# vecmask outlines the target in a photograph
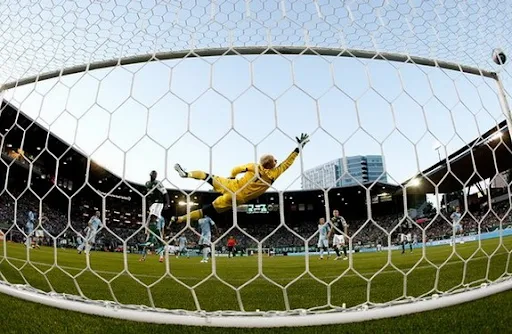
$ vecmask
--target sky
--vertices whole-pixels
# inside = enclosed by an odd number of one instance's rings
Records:
[[[386,61],[339,57],[260,55],[189,58],[115,67],[65,76],[19,87],[3,92],[3,97],[29,116],[112,172],[128,180],[142,183],[147,180],[149,171],[155,169],[168,187],[195,189],[201,185],[197,181],[180,179],[172,168],[176,162],[189,170],[201,169],[217,175],[228,176],[234,166],[256,161],[263,153],[273,153],[280,162],[296,147],[294,137],[304,132],[312,136],[301,157],[273,186],[278,190],[300,189],[301,171],[340,157],[356,155],[384,155],[389,183],[400,183],[445,157],[504,119],[498,100],[495,81],[454,71]],[[488,68],[492,47],[509,45],[502,26],[484,21],[491,12],[501,21],[504,14],[496,8],[472,7],[447,1],[433,9],[422,3],[408,2],[410,13],[388,2],[382,7],[349,2],[338,8],[335,2],[320,1],[303,4],[284,1],[286,16],[277,1],[240,3],[199,1],[191,8],[180,2],[158,5],[151,1],[133,2],[111,7],[112,2],[63,1],[66,14],[50,15],[54,28],[45,30],[45,8],[33,10],[22,1],[4,10],[24,13],[15,25],[9,12],[9,30],[3,26],[5,44],[13,43],[10,54],[0,49],[0,77],[4,82],[47,70],[153,50],[178,50],[194,44],[204,47],[227,45],[226,39],[234,40],[236,45],[261,45],[267,32],[275,44],[351,47],[392,51],[459,61]],[[24,35],[26,19],[42,19],[40,32]],[[159,35],[161,44],[146,43],[151,35]],[[462,19],[454,23],[449,14],[455,10]],[[26,47],[27,43],[40,46],[40,53]],[[95,13],[97,3],[104,4],[106,9]],[[491,41],[488,28],[493,28],[496,33]],[[472,43],[482,43],[471,54]],[[509,78],[507,70],[500,69],[505,79]],[[210,189],[205,184],[198,189]]]

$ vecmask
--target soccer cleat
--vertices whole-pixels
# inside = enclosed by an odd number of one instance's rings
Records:
[[[145,258],[141,258],[140,257],[139,262],[141,262],[145,261]]]
[[[343,260],[348,260],[348,257],[344,257]]]
[[[183,178],[187,178],[188,177],[188,173],[178,164],[175,164],[174,167],[174,169],[178,172],[179,176]]]
[[[340,259],[341,258],[337,257],[333,260],[336,261]]]
[[[164,262],[164,258],[162,257],[160,257],[159,260],[160,263]]]

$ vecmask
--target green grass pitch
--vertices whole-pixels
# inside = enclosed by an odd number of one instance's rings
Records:
[[[400,251],[376,253],[356,253],[347,261],[319,260],[317,254],[307,257],[263,257],[260,268],[257,257],[217,258],[215,262],[215,271],[220,280],[212,276],[212,264],[199,263],[200,257],[180,258],[169,257],[169,266],[158,262],[157,256],[148,256],[146,262],[138,262],[139,255],[129,254],[125,258],[119,253],[92,252],[89,259],[89,266],[94,272],[88,270],[86,255],[77,255],[76,250],[45,248],[28,252],[23,245],[11,243],[0,244],[3,249],[0,265],[0,273],[12,283],[25,283],[24,278],[31,286],[48,291],[52,288],[58,292],[81,294],[92,299],[116,300],[121,303],[153,305],[166,308],[196,310],[191,290],[183,285],[192,287],[202,309],[209,310],[240,310],[240,303],[234,290],[228,286],[243,287],[240,291],[241,300],[245,311],[263,310],[283,310],[287,307],[282,288],[258,276],[260,269],[265,277],[285,288],[288,305],[291,309],[300,308],[310,308],[327,305],[327,284],[331,284],[332,305],[351,307],[365,302],[380,303],[409,296],[419,296],[430,293],[435,289],[443,291],[460,288],[464,285],[475,285],[509,274],[512,269],[509,249],[512,249],[512,237],[507,237],[501,242],[497,239],[475,242],[457,245],[454,252],[451,246],[428,247],[423,260],[421,248],[402,255]],[[122,321],[93,317],[45,307],[0,295],[2,307],[29,308],[41,317],[48,312],[56,319],[64,317],[91,323],[91,329],[100,324],[107,326],[119,326]],[[375,326],[392,326],[396,321],[409,323],[414,318],[419,324],[432,318],[432,314],[448,314],[465,305],[409,316],[405,320],[382,320],[365,324],[343,325],[354,329]],[[499,305],[510,302],[510,293],[492,297]],[[143,330],[157,331],[165,326],[133,324]],[[468,304],[469,308],[476,312],[482,300]],[[175,276],[181,283],[167,276],[167,271]],[[179,330],[185,332],[194,328],[183,327]],[[143,284],[151,286],[149,294]]]

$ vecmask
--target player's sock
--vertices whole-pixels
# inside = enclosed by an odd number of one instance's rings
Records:
[[[402,242],[402,253],[405,253],[405,242]]]
[[[160,247],[156,249],[155,252],[157,254],[161,256],[159,257],[163,257],[164,251],[164,247]]]
[[[338,247],[335,247],[334,249],[336,253],[337,257],[340,257],[340,252]]]
[[[206,180],[207,176],[207,174],[205,172],[201,171],[190,171],[192,172],[188,172],[187,175],[189,178],[193,178],[199,180]]]
[[[343,246],[343,252],[345,257],[347,257],[347,247],[345,246]]]
[[[206,261],[208,260],[208,247],[204,247],[203,250],[203,260]]]
[[[409,247],[411,252],[412,252],[412,245],[413,244],[409,243]]]
[[[322,248],[320,248],[320,258],[323,258],[324,249]]]

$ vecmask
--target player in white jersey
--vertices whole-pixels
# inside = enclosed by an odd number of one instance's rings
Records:
[[[188,259],[189,257],[189,252],[187,246],[187,238],[183,235],[179,237],[178,242],[178,250],[176,254],[176,258],[177,258],[181,255],[185,255],[185,253]]]
[[[452,221],[453,230],[452,243],[456,243],[456,238],[457,234],[461,235],[462,236],[463,232],[463,227],[461,222],[462,218],[462,215],[460,211],[460,207],[458,206],[457,205],[455,212],[452,213],[450,217]],[[461,239],[460,243],[462,244],[464,243],[462,239],[461,237]]]
[[[382,250],[382,239],[379,237],[376,242],[376,248],[377,252],[381,252]]]
[[[409,230],[405,227],[404,227],[402,232],[399,235],[399,243],[401,244],[402,248],[402,254],[406,253],[405,252],[405,245],[408,244],[409,244],[410,251],[412,254],[412,236]]]
[[[413,239],[412,237],[413,243],[413,245],[417,245],[418,243],[418,236],[417,234],[413,234]]]
[[[318,228],[319,237],[317,246],[320,251],[320,255],[319,259],[322,260],[324,251],[328,252],[327,253],[328,258],[329,256],[329,242],[328,235],[330,231],[330,225],[327,223],[323,217],[319,219]]]
[[[91,218],[88,223],[88,227],[84,242],[78,247],[78,253],[81,254],[85,247],[85,252],[88,253],[95,242],[96,235],[102,225],[100,218],[100,212],[96,211],[94,215]]]
[[[32,234],[34,230],[35,216],[34,212],[30,211],[29,210],[26,225],[26,236],[27,234],[26,241],[26,247],[29,248],[31,247],[32,243]]]
[[[198,220],[199,227],[201,234],[198,244],[202,247],[203,258],[200,262],[204,263],[208,262],[208,254],[210,250],[211,244],[211,232],[212,226],[217,233],[216,225],[210,217],[206,216]]]
[[[328,236],[329,241],[334,230],[333,247],[337,255],[336,260],[340,260],[340,249],[342,249],[344,254],[343,260],[348,260],[347,254],[346,237],[348,237],[348,225],[345,219],[340,215],[338,210],[333,210],[333,216],[331,219],[332,228],[330,230]]]
[[[145,186],[147,191],[147,195],[146,197],[148,204],[151,203],[149,207],[149,216],[148,218],[149,224],[154,223],[158,218],[162,216],[162,211],[164,208],[164,201],[165,203],[165,207],[167,210],[170,206],[170,200],[167,191],[163,185],[160,181],[156,180],[157,176],[157,171],[151,171],[150,176],[150,180],[146,182]]]

